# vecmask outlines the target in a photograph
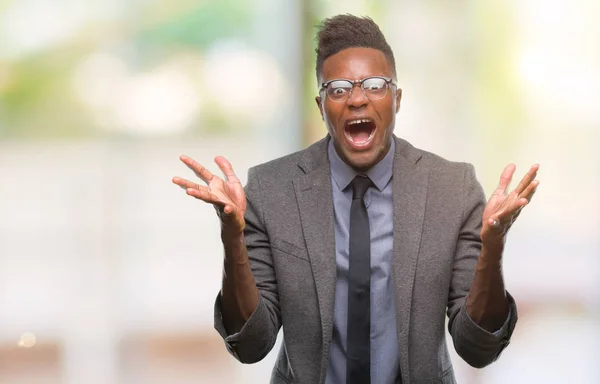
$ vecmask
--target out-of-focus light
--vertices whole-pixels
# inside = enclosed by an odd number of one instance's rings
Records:
[[[282,73],[276,61],[268,54],[233,43],[216,44],[208,53],[204,67],[204,92],[206,96],[211,98],[223,111],[228,112],[225,117],[254,124],[263,123],[274,117],[286,97],[286,92],[293,92],[292,88],[286,90]]]
[[[110,0],[87,2],[81,2],[66,0],[20,0],[9,2],[0,14],[0,57],[12,58],[22,56],[60,43],[76,36],[83,26],[93,20],[114,19],[118,17],[120,9],[129,6],[127,2],[116,0]]]
[[[114,110],[116,123],[122,129],[133,132],[142,133],[173,133],[182,131],[186,129],[198,110],[200,101],[199,94],[186,77],[175,69],[165,68],[133,78],[124,86]]]
[[[596,28],[593,7],[580,2],[571,3],[561,2],[550,2],[538,0],[531,2],[525,2],[522,7],[517,8],[520,12],[520,24],[518,28],[518,39],[519,51],[516,56],[515,68],[522,90],[544,115],[550,113],[570,124],[580,124],[594,128],[600,118],[600,110],[597,106],[597,95],[600,90],[600,76],[597,69],[600,62],[599,50],[593,49],[597,44],[597,35],[589,32]],[[560,110],[559,114],[552,113]]]
[[[84,103],[97,110],[101,110],[107,108],[111,108],[115,100],[115,93],[120,92],[122,84],[127,80],[127,68],[125,62],[117,57],[104,53],[95,53],[84,60],[75,71],[74,82],[74,87],[77,94]]]
[[[81,23],[81,15],[77,15],[72,8],[58,6],[53,2],[30,0],[12,2],[4,14],[0,22],[9,47],[13,54],[17,55],[37,50],[62,40],[70,35]]]
[[[138,75],[130,73],[125,62],[118,58],[104,53],[99,53],[91,56],[82,63],[74,74],[73,85],[82,102],[91,109],[99,125],[108,130],[128,132],[138,134],[152,134],[175,133],[185,130],[198,112],[201,102],[200,95],[191,77],[187,75],[185,65],[177,65],[177,60],[152,71]]]
[[[366,14],[370,13],[370,8],[371,4],[369,1],[359,0],[346,0],[342,2],[335,0],[325,0],[322,5],[325,10],[325,14],[329,15],[333,15],[341,13],[360,14]]]
[[[20,339],[18,343],[18,347],[25,348],[31,348],[35,346],[36,342],[36,337],[33,333],[29,332],[27,332],[22,334]]]

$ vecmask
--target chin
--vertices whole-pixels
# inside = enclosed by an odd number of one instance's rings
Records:
[[[357,171],[363,172],[368,170],[373,167],[376,163],[384,157],[385,147],[378,142],[377,138],[371,143],[370,148],[361,150],[359,149],[353,148],[344,135],[331,135],[335,145],[337,153],[341,155],[343,161]]]
[[[376,154],[368,153],[370,154],[361,154],[351,153],[346,156],[348,164],[353,168],[358,171],[366,171],[373,167],[376,163],[377,158]]]

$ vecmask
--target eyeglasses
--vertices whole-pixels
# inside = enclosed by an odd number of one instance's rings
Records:
[[[359,84],[364,95],[370,100],[379,100],[385,97],[388,91],[390,84],[397,87],[397,83],[390,78],[376,76],[374,77],[370,77],[360,80],[334,79],[323,83],[319,92],[325,90],[328,98],[335,102],[344,102],[348,100],[353,91],[354,85]]]

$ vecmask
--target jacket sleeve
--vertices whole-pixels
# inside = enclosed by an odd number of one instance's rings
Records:
[[[509,303],[509,316],[503,326],[495,332],[490,332],[482,328],[471,319],[466,310],[466,299],[472,284],[478,259],[482,247],[480,236],[483,212],[486,202],[483,189],[476,178],[473,166],[469,164],[466,166],[463,186],[464,199],[463,223],[459,235],[455,255],[452,279],[449,293],[447,314],[449,318],[448,326],[456,352],[470,365],[477,368],[485,367],[498,359],[501,353],[508,344],[517,321],[517,310],[515,302],[511,295],[507,292],[507,296]]]
[[[246,322],[240,331],[234,334],[228,334],[223,323],[221,308],[221,295],[219,294],[216,300],[214,310],[214,324],[215,328],[224,340],[227,350],[242,363],[254,363],[260,361],[270,352],[274,345],[281,325],[281,319],[277,285],[270,244],[263,217],[259,178],[257,173],[253,167],[248,174],[248,182],[245,188],[247,201],[245,237],[251,268],[259,293],[259,300],[257,308]]]

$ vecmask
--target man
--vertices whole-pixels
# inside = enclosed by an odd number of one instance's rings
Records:
[[[325,20],[319,29],[316,71],[320,89],[316,102],[329,133],[324,139],[301,151],[250,169],[246,188],[242,187],[229,162],[221,156],[214,159],[226,177],[219,178],[187,156],[180,158],[208,187],[177,177],[172,181],[185,189],[188,195],[214,205],[221,220],[221,237],[225,248],[223,283],[215,305],[215,325],[230,353],[243,363],[259,362],[272,348],[281,325],[284,332],[283,344],[270,382],[274,383],[455,383],[444,334],[445,311],[456,351],[470,365],[481,368],[496,360],[508,343],[518,317],[514,300],[505,290],[502,272],[503,249],[508,229],[535,192],[538,165],[534,165],[512,193],[506,190],[516,168],[509,164],[503,172],[498,187],[486,205],[483,191],[470,164],[450,162],[414,147],[392,134],[403,94],[396,84],[394,55],[377,25],[370,19],[344,15]]]

